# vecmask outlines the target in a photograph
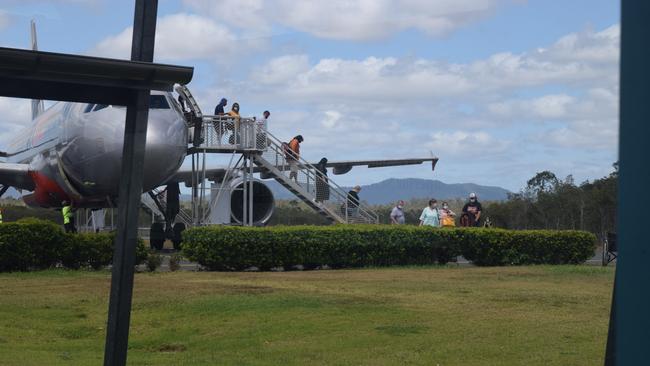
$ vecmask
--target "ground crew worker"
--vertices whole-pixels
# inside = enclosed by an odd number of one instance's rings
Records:
[[[77,233],[76,228],[74,222],[74,216],[73,209],[71,205],[68,201],[62,201],[62,212],[64,227],[66,233]]]
[[[0,224],[4,223],[3,222],[2,209],[0,209]]]

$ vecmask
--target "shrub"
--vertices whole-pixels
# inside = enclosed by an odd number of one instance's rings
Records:
[[[112,263],[114,233],[88,234],[65,234],[60,226],[48,221],[31,218],[26,218],[16,222],[0,224],[0,271],[25,271],[33,269],[43,269],[59,264],[67,268],[76,269],[84,267],[89,267],[97,269]],[[137,265],[145,260],[147,252],[143,242],[139,239],[136,251],[136,259]]]
[[[67,268],[75,269],[89,267],[93,269],[100,269],[112,263],[114,247],[115,233],[92,233],[68,234],[66,244],[61,252],[61,262]],[[148,252],[142,240],[138,239],[136,250],[136,265],[142,263],[146,260]]]
[[[477,265],[491,266],[500,265],[547,264],[576,264],[581,263],[593,256],[596,242],[596,237],[591,233],[579,231],[567,231],[535,230],[523,231],[496,229],[472,229],[462,231],[459,239],[461,243],[463,256]]]
[[[511,231],[496,229],[483,229],[465,228],[439,229],[427,227],[376,225],[274,227],[258,228],[216,226],[189,229],[183,233],[183,254],[189,259],[197,262],[211,270],[241,270],[252,267],[267,270],[276,267],[291,268],[298,264],[308,269],[326,265],[333,268],[341,268],[373,266],[443,264],[461,254],[478,265],[535,264],[547,263],[556,264],[583,262],[594,254],[595,238],[592,234],[574,231]]]
[[[147,270],[151,272],[155,272],[158,267],[162,264],[162,256],[153,251],[151,251],[148,255],[146,261]]]
[[[179,270],[181,267],[180,262],[182,261],[182,257],[179,253],[175,253],[170,256],[169,261],[169,270],[173,272]]]
[[[31,269],[41,269],[50,267],[56,264],[59,260],[59,254],[67,238],[59,226],[48,221],[30,218],[11,223],[4,223],[0,225],[0,271],[25,271]]]

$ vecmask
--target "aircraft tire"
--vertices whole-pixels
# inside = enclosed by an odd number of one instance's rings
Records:
[[[182,233],[186,228],[185,224],[183,223],[175,223],[173,227],[173,235],[172,239],[173,245],[175,250],[180,250],[182,241]]]
[[[165,238],[164,223],[152,223],[150,230],[150,245],[151,249],[158,250],[162,250],[164,244]]]

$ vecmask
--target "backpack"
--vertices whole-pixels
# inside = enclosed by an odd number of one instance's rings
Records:
[[[294,159],[294,154],[291,148],[290,147],[289,143],[285,142],[282,142],[281,145],[281,150],[284,155],[286,159]]]

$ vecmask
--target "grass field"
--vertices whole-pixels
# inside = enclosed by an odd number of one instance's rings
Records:
[[[483,268],[427,267],[272,273],[224,273],[188,272],[137,274],[130,337],[129,364],[136,365],[549,365],[602,365],[606,339],[613,269],[587,266],[540,266],[535,267]],[[110,273],[46,271],[0,275],[0,365],[97,365],[102,363]]]

